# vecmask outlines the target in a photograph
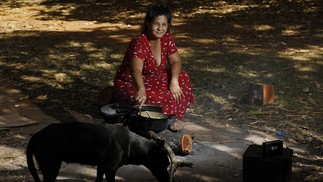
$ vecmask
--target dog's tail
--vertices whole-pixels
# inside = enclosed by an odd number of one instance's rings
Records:
[[[35,181],[36,182],[41,182],[41,181],[38,175],[37,170],[35,166],[34,160],[33,159],[34,147],[32,138],[31,138],[28,144],[26,154],[28,168]]]

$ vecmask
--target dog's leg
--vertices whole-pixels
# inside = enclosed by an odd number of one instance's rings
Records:
[[[97,177],[95,182],[102,182],[103,180],[103,176],[105,173],[106,181],[109,182],[115,182],[115,179],[116,171],[113,170],[108,168],[104,165],[98,165],[97,170]]]
[[[104,166],[100,165],[98,165],[97,170],[97,174],[96,181],[94,182],[102,182],[103,180],[104,170]],[[107,179],[107,176],[106,177]]]
[[[43,181],[46,182],[55,182],[59,172],[60,167],[62,162],[60,160],[50,159],[43,159],[42,161],[38,160],[39,161],[39,165],[41,172],[42,170],[43,177]]]
[[[115,178],[116,172],[112,170],[107,169],[105,173],[106,179],[107,182],[115,182]]]

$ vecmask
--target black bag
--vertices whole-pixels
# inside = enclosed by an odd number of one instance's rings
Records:
[[[264,148],[260,145],[250,145],[243,155],[243,182],[290,182],[291,178],[292,166],[292,162],[293,150],[289,149],[283,148],[281,154],[275,152],[268,156],[268,153],[264,153]],[[263,146],[267,147],[270,145],[265,145]],[[273,146],[280,146],[280,144]]]

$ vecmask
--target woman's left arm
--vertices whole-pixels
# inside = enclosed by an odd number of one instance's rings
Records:
[[[169,86],[169,90],[170,90],[176,102],[180,102],[179,101],[183,95],[183,93],[179,85],[179,77],[181,73],[182,69],[182,62],[178,52],[175,53],[168,56],[168,60],[170,65],[171,73],[171,78]]]

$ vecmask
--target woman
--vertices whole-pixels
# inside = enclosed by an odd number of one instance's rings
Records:
[[[117,97],[124,104],[130,106],[139,104],[139,108],[145,104],[162,106],[164,113],[168,115],[172,114],[177,116],[175,121],[177,121],[183,118],[189,105],[195,102],[190,81],[186,72],[182,71],[182,63],[170,31],[172,27],[171,23],[172,19],[172,15],[168,8],[162,5],[157,5],[150,8],[147,12],[142,32],[131,41],[127,49],[122,63],[117,72],[114,83],[114,90]],[[176,129],[176,123],[180,126],[179,122],[174,122]]]

